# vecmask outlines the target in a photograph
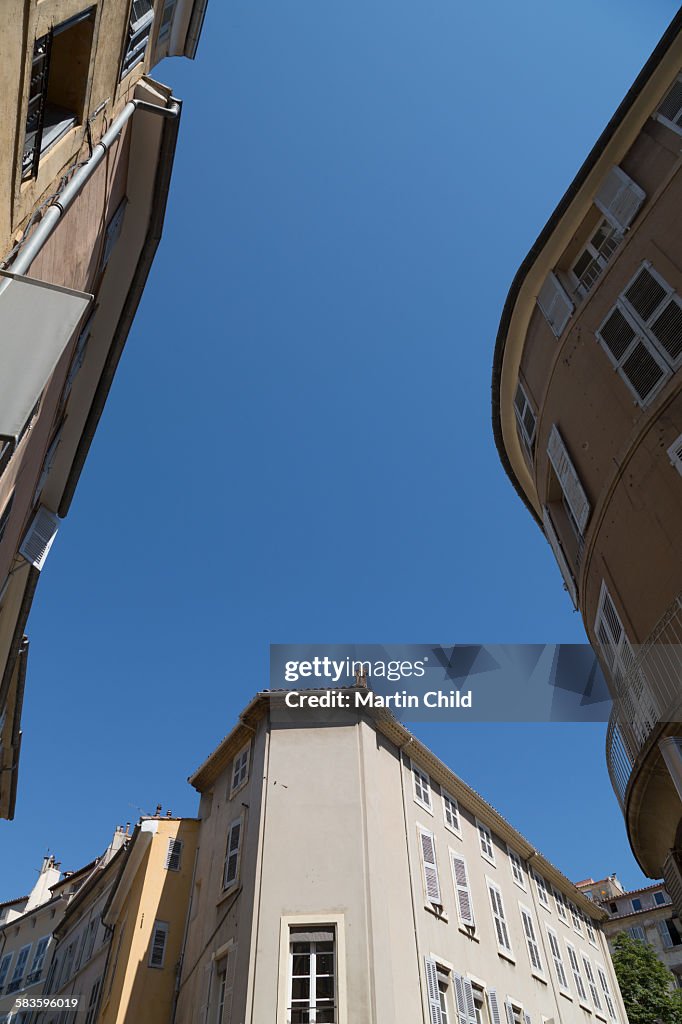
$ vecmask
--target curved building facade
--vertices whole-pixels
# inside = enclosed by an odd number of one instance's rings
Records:
[[[493,421],[497,446],[505,470],[554,552],[566,589],[601,660],[615,699],[606,744],[610,775],[624,814],[632,847],[642,869],[652,878],[664,874],[673,899],[682,903],[682,760],[680,753],[682,690],[682,273],[682,11],[675,18],[605,130],[518,271],[505,304],[496,345],[493,376]]]

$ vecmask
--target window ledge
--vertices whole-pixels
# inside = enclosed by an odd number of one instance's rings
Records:
[[[497,866],[495,860],[488,855],[481,851],[481,855],[484,860],[492,866],[496,867]]]
[[[547,980],[545,976],[535,971],[531,971],[532,977],[539,981],[546,986],[548,984]]]
[[[439,920],[448,923],[449,920],[447,915],[443,909],[439,909],[438,905],[425,902],[424,907],[425,909]]]
[[[444,822],[444,826],[447,831],[456,836],[461,840],[463,840],[463,835],[461,831],[459,831],[445,821]]]
[[[228,899],[233,896],[239,891],[241,887],[238,881],[237,881],[228,888],[223,891],[221,895],[216,902],[216,906],[220,906],[222,904]]]
[[[419,799],[415,795],[414,801],[417,805],[428,813],[433,817],[434,813],[433,808],[428,805]]]
[[[509,952],[498,948],[498,956],[503,959],[515,965],[516,965],[516,960],[513,955]]]
[[[473,930],[475,929],[471,926],[460,925],[458,926],[458,930],[469,939],[479,944],[480,940]]]
[[[228,797],[228,801],[233,799],[237,795],[247,786],[249,780],[247,775],[247,777],[233,789],[230,790]]]
[[[559,989],[559,993],[562,997],[571,1002],[573,1002],[574,1001],[572,996],[569,992],[562,990],[564,989]]]
[[[589,1013],[592,1013],[592,1008],[585,1002],[581,1000],[579,1002],[580,1007],[584,1010]]]

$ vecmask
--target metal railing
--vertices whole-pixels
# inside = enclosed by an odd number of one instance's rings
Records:
[[[660,724],[682,720],[682,595],[677,597],[655,628],[645,644],[632,648],[632,659],[626,671],[615,677],[609,673],[614,702],[607,729],[606,754],[609,776],[620,805],[624,809],[628,784],[641,753]]]

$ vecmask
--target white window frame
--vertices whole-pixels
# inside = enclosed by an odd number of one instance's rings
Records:
[[[333,936],[332,939],[314,940],[305,940],[310,947],[309,958],[309,973],[300,977],[307,977],[310,983],[308,995],[305,1001],[299,1000],[296,1008],[308,1012],[311,1021],[317,1020],[317,1009],[326,1010],[333,1009],[335,1017],[338,1000],[338,966],[336,932],[334,925],[329,926]],[[318,974],[317,963],[317,956],[330,956],[328,951],[318,952],[317,947],[320,941],[332,945],[333,974],[334,990],[332,1006],[326,998],[320,1007],[317,1006],[316,987],[315,983],[319,977],[329,977],[329,975]],[[299,940],[291,927],[289,933],[287,1013],[293,1007],[293,987],[294,977],[293,970],[295,953],[291,947]]]
[[[539,904],[545,909],[551,912],[549,897],[549,893],[547,883],[545,878],[537,872],[533,870],[533,878],[535,883]]]
[[[615,1004],[612,996],[604,966],[595,961],[596,969],[606,1004],[608,1014],[614,1022],[618,1022],[618,1017],[616,1013]]]
[[[410,766],[412,778],[414,799],[417,804],[429,813],[433,814],[431,791],[431,783],[430,776],[421,769],[415,762],[410,759]],[[422,790],[426,795],[425,797],[421,795]]]
[[[561,921],[568,926],[569,922],[568,920],[567,901],[563,893],[555,887],[552,887],[552,891],[557,914]]]
[[[312,929],[317,925],[334,928],[336,948],[336,991],[338,1024],[348,1024],[347,969],[345,934],[345,918],[343,914],[335,913],[284,915],[280,918],[279,970],[277,985],[277,1009],[276,1024],[288,1024],[289,970],[290,936],[292,928],[308,927]]]
[[[47,950],[49,946],[51,935],[47,935],[38,940],[34,953],[32,962],[28,977],[30,977],[38,972],[42,972],[46,957]]]
[[[241,815],[231,822],[227,831],[226,849],[223,867],[222,884],[222,889],[223,893],[227,892],[233,889],[239,882],[243,841],[243,816]],[[231,859],[236,855],[234,877],[228,880],[228,866]],[[238,829],[238,835],[236,847],[232,847],[233,839],[234,829]]]
[[[540,946],[535,928],[532,912],[529,907],[518,901],[524,935],[526,943],[531,973],[544,978],[544,969]]]
[[[442,908],[443,904],[437,856],[436,843],[434,833],[421,825],[417,825],[419,851],[425,900],[428,905]],[[427,848],[429,843],[433,857],[427,856],[429,852]]]
[[[682,123],[678,125],[674,120],[667,117],[660,113],[660,109],[674,90],[682,83],[682,75],[678,75],[674,82],[667,91],[660,103],[656,111],[653,115],[654,119],[663,124],[677,134],[682,136]],[[678,110],[675,116],[682,119],[682,105]]]
[[[582,929],[579,909],[573,901],[568,901],[571,917],[573,930],[582,937]]]
[[[570,989],[563,959],[559,938],[557,932],[546,922],[545,926],[548,937],[550,951],[554,965],[554,969],[560,991],[565,995],[570,995]]]
[[[513,959],[513,949],[511,943],[509,923],[506,917],[504,902],[501,889],[493,880],[486,876],[486,882],[495,935],[499,954],[508,959]]]
[[[590,518],[591,506],[583,486],[582,482],[556,423],[553,423],[547,442],[547,455],[564,498],[576,528],[580,536],[584,537],[586,528]]]
[[[480,852],[482,857],[491,865],[496,866],[493,837],[491,829],[476,817],[475,822],[478,835]]]
[[[573,314],[575,306],[555,271],[550,271],[544,281],[536,299],[538,307],[545,318],[552,332],[557,339],[561,337]]]
[[[251,745],[251,741],[248,741],[237,753],[234,758],[232,763],[231,772],[230,799],[247,784],[249,776],[249,769]]]
[[[182,862],[183,841],[175,837],[169,837],[165,862],[165,870],[180,871]]]
[[[573,975],[574,983],[579,1002],[588,1008],[588,1000],[587,991],[583,980],[577,951],[575,946],[566,939],[566,946],[568,954],[569,967]]]
[[[523,891],[526,892],[525,876],[523,870],[523,862],[520,856],[507,843],[507,849],[513,882]]]
[[[21,947],[18,952],[17,958],[14,965],[14,969],[8,983],[7,994],[10,994],[9,990],[10,986],[17,986],[12,988],[12,992],[20,991],[23,982],[27,972],[26,971],[29,955],[33,944],[32,942]]]
[[[475,916],[472,892],[469,877],[468,869],[465,858],[459,853],[449,848],[450,861],[456,900],[456,908],[460,925],[467,929],[475,928]]]
[[[5,985],[14,955],[14,951],[11,951],[0,958],[0,989]]]
[[[161,920],[155,920],[150,937],[149,951],[147,961],[147,966],[152,969],[164,969],[170,927],[169,923]],[[163,935],[163,943],[161,949],[161,957],[159,963],[154,962],[157,935]]]
[[[578,589],[576,580],[560,539],[554,525],[549,508],[544,505],[542,522],[545,535],[559,567],[564,582],[564,586],[572,601],[574,608],[578,608]]]
[[[586,928],[588,940],[590,944],[597,948],[595,929],[593,922],[589,915],[583,911],[583,918]]]
[[[445,790],[441,788],[444,824],[446,829],[456,835],[461,839],[462,838],[461,819],[458,801]],[[449,821],[448,815],[455,820]]]
[[[570,275],[575,287],[576,293],[585,298],[594,286],[608,264],[616,249],[622,240],[622,228],[617,228],[608,217],[604,215],[598,224],[590,231],[588,240],[581,247],[578,256],[573,260],[570,270]],[[592,261],[579,276],[575,268],[586,252]],[[605,230],[603,247],[598,249],[593,243],[593,239],[600,230]],[[589,271],[595,274],[590,280],[586,280]],[[611,242],[615,242],[612,249],[606,245]],[[604,212],[600,207],[600,212]]]
[[[583,951],[581,954],[589,989],[591,994],[592,1002],[596,1013],[603,1016],[604,1012],[602,1006],[592,964],[588,956]]]
[[[537,435],[537,411],[529,399],[528,394],[519,377],[513,403],[519,437],[532,465],[535,451],[535,446]],[[530,437],[526,427],[525,419],[528,412],[533,417],[533,429]],[[520,411],[516,400],[520,394],[522,401],[523,407]]]
[[[673,467],[676,468],[678,473],[682,476],[682,434],[680,434],[667,450],[667,454]]]

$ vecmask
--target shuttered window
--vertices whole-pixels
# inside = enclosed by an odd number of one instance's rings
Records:
[[[546,882],[543,876],[537,873],[534,873],[534,877],[539,901],[544,908],[550,909],[549,895]]]
[[[652,400],[669,377],[682,363],[682,300],[649,263],[645,262],[632,280],[621,294],[617,302],[597,331],[596,336],[619,374],[633,394],[638,404],[645,406]]]
[[[59,528],[59,520],[56,515],[41,505],[38,508],[19,548],[19,554],[37,569],[42,570],[51,547]]]
[[[556,424],[553,424],[548,440],[547,453],[564,496],[568,510],[573,518],[578,533],[582,536],[589,518],[590,510],[590,504],[572,461]]]
[[[169,838],[165,864],[165,870],[172,870],[176,871],[180,870],[181,864],[182,849],[183,845],[182,841],[175,838]]]
[[[558,937],[555,931],[548,926],[546,928],[557,978],[560,988],[565,991],[569,991],[569,987],[565,970]]]
[[[571,267],[571,273],[576,286],[576,291],[580,296],[585,297],[599,278],[622,239],[622,234],[605,217],[590,236],[584,247]]]
[[[426,900],[434,904],[442,905],[439,877],[436,855],[435,839],[432,833],[420,827],[418,831]]]
[[[620,232],[626,231],[635,217],[646,197],[645,193],[619,166],[615,166],[608,173],[602,182],[594,200],[595,204],[601,211],[613,228]]]
[[[442,1016],[440,995],[438,981],[438,968],[435,960],[425,956],[425,968],[430,1019],[430,1024],[446,1024]]]
[[[168,923],[161,921],[155,921],[153,930],[148,963],[149,967],[160,969],[164,966],[166,946],[167,942],[169,927]]]
[[[319,927],[309,928],[303,927],[290,929],[290,950],[289,1007],[287,1019],[291,1024],[333,1024],[337,1021],[336,960],[335,928]],[[226,970],[225,991],[230,986],[229,961]],[[230,1024],[232,1011],[230,1002],[230,1017],[222,1024]]]
[[[555,889],[553,891],[555,904],[559,918],[563,921],[567,923],[567,914],[565,897],[559,890]]]
[[[13,957],[13,953],[9,953],[4,955],[0,961],[0,990],[4,986],[9,970],[10,965]]]
[[[476,1003],[472,983],[469,979],[454,972],[453,977],[455,986],[460,1024],[477,1024],[478,1020],[476,1009]]]
[[[556,275],[550,271],[537,297],[537,303],[556,337],[562,334],[574,310],[574,304]]]
[[[575,904],[571,901],[569,901],[569,906],[573,927],[577,933],[582,935],[581,919],[579,910]]]
[[[596,945],[596,939],[594,927],[591,919],[587,914],[583,914],[583,919],[585,923],[588,939],[592,945]]]
[[[493,920],[499,949],[511,954],[512,950],[509,934],[501,891],[497,885],[487,878],[487,883]]]
[[[519,380],[514,401],[514,407],[519,437],[531,461],[534,455],[536,434],[537,417],[524,388]]]
[[[488,1003],[489,1007],[491,1024],[502,1024],[497,993],[496,989],[489,989],[487,992]]]
[[[122,61],[120,77],[121,81],[138,63],[144,60],[145,54],[151,31],[154,16],[153,5],[153,0],[132,0],[130,11],[126,42]]]
[[[250,742],[235,756],[232,769],[230,797],[248,780],[248,773],[250,749]]]
[[[414,796],[416,802],[426,809],[432,811],[430,780],[429,776],[418,767],[415,763],[411,761],[411,768],[413,780]]]
[[[474,927],[475,923],[473,903],[465,858],[451,851],[451,861],[457,904],[458,916],[461,924],[470,927]]]
[[[94,1024],[95,1017],[97,1010],[98,1001],[103,978],[101,976],[95,983],[91,989],[87,1012],[85,1020],[85,1024]]]
[[[520,910],[530,963],[532,970],[541,973],[543,972],[543,966],[531,912],[527,907],[519,903]]]
[[[241,819],[238,819],[229,826],[224,866],[223,883],[223,889],[227,889],[237,881],[239,868],[242,826]]]
[[[576,951],[571,944],[567,942],[566,945],[571,969],[573,976],[576,989],[579,999],[583,1002],[587,1002],[587,995]]]
[[[632,939],[642,942],[646,942],[646,936],[644,928],[640,926],[634,926],[627,929],[628,933]]]
[[[525,878],[521,859],[517,853],[509,847],[507,847],[512,875],[514,882],[518,885],[525,891]]]
[[[672,465],[677,469],[678,473],[682,474],[682,433],[667,450],[667,453]]]
[[[476,826],[478,831],[480,848],[482,856],[491,863],[495,864],[494,848],[491,830],[476,818]]]
[[[663,945],[665,949],[671,948],[674,944],[668,925],[668,921],[664,920],[658,922],[658,929]]]
[[[597,972],[609,1015],[613,1021],[617,1020],[614,1002],[613,1001],[605,972],[601,966],[597,964]]]
[[[594,1008],[599,1012],[602,1012],[602,1004],[596,984],[594,974],[591,963],[588,957],[583,954],[582,959]]]
[[[561,572],[565,587],[576,609],[578,605],[578,597],[577,584],[572,572],[553,524],[548,507],[543,507],[543,527],[546,538],[554,555]]]
[[[442,791],[442,796],[444,820],[446,827],[450,830],[461,836],[461,831],[458,802],[446,792]]]
[[[682,135],[682,76],[679,76],[669,91],[660,105],[655,115],[656,119],[663,123],[677,133]]]

